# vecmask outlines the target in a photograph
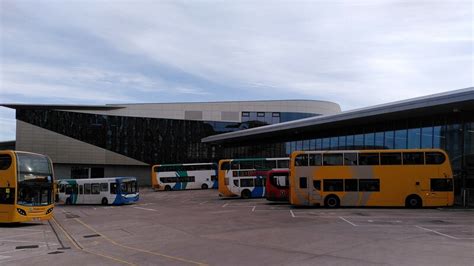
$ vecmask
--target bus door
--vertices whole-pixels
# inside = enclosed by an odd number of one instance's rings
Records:
[[[312,180],[311,184],[309,184],[308,194],[309,202],[310,200],[310,205],[322,205],[322,201],[321,184],[321,180]]]

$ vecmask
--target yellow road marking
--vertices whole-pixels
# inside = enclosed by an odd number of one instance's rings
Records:
[[[128,249],[141,252],[163,257],[170,259],[184,262],[203,266],[207,264],[190,260],[182,258],[164,254],[147,250],[142,249],[128,246],[121,244],[109,238],[103,234],[99,232],[84,222],[77,218],[73,218],[75,220],[84,226],[91,230],[105,239],[111,243],[117,246],[119,246]]]
[[[137,266],[136,265],[136,264],[131,263],[118,258],[113,257],[98,253],[90,251],[82,247],[77,244],[76,243],[62,226],[56,221],[54,217],[51,219],[56,225],[63,233],[68,239],[76,248],[77,249],[84,251],[84,252],[99,256],[116,261],[129,265]]]

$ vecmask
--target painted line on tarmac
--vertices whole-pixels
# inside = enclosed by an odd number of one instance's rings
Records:
[[[222,207],[226,207],[228,204],[229,203],[224,203],[226,204],[222,205]]]
[[[354,223],[348,220],[343,217],[339,216],[340,219],[350,224],[355,227],[357,226],[359,226]]]
[[[255,211],[256,207],[257,206],[253,206],[252,211],[253,213]]]
[[[151,211],[155,212],[158,210],[146,208],[140,207],[134,207],[132,208],[143,210]]]
[[[121,244],[110,238],[101,233],[95,229],[84,222],[77,218],[74,218],[74,220],[91,230],[105,239],[114,245],[128,249],[140,252],[149,254],[166,258],[173,260],[184,262],[191,264],[202,265],[207,265],[207,264],[186,259],[179,257],[177,257],[160,253],[142,249],[129,246]]]
[[[201,205],[206,203],[210,201],[205,201],[198,204]]]
[[[290,213],[293,218],[297,218],[296,217],[293,211],[291,210],[290,209]]]
[[[416,227],[423,230],[432,232],[439,235],[453,239],[458,240],[459,240],[459,238],[452,236],[439,232],[435,230],[430,229],[422,227],[417,225]]]
[[[68,239],[77,249],[85,252],[91,254],[102,257],[119,262],[124,264],[136,266],[137,265],[123,260],[122,259],[109,256],[99,253],[93,252],[84,248],[67,232],[65,228],[61,227],[63,226],[59,224],[53,216],[52,220],[61,230],[63,233]]]

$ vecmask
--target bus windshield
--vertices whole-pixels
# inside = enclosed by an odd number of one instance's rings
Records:
[[[122,181],[121,186],[121,193],[124,194],[130,194],[137,193],[138,191],[138,185],[136,181],[137,180],[128,180],[126,181]]]
[[[48,158],[40,155],[17,153],[18,171],[18,178],[17,182],[18,186],[18,194],[17,203],[21,205],[34,206],[43,206],[52,204],[53,180],[52,170]]]

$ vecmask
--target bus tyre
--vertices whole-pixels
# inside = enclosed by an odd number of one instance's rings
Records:
[[[411,195],[407,197],[405,202],[405,206],[409,208],[418,208],[422,207],[422,200],[419,196],[415,195]]]
[[[324,202],[324,206],[328,208],[336,208],[340,206],[340,201],[338,197],[334,195],[330,195],[326,197]]]
[[[170,191],[171,189],[172,188],[168,185],[165,186],[165,191]]]
[[[208,185],[206,184],[202,184],[201,188],[204,189],[208,189]]]
[[[104,197],[101,202],[102,205],[108,205],[108,201],[107,198]]]
[[[251,195],[251,192],[248,190],[246,189],[242,191],[241,196],[243,199],[249,199]]]

